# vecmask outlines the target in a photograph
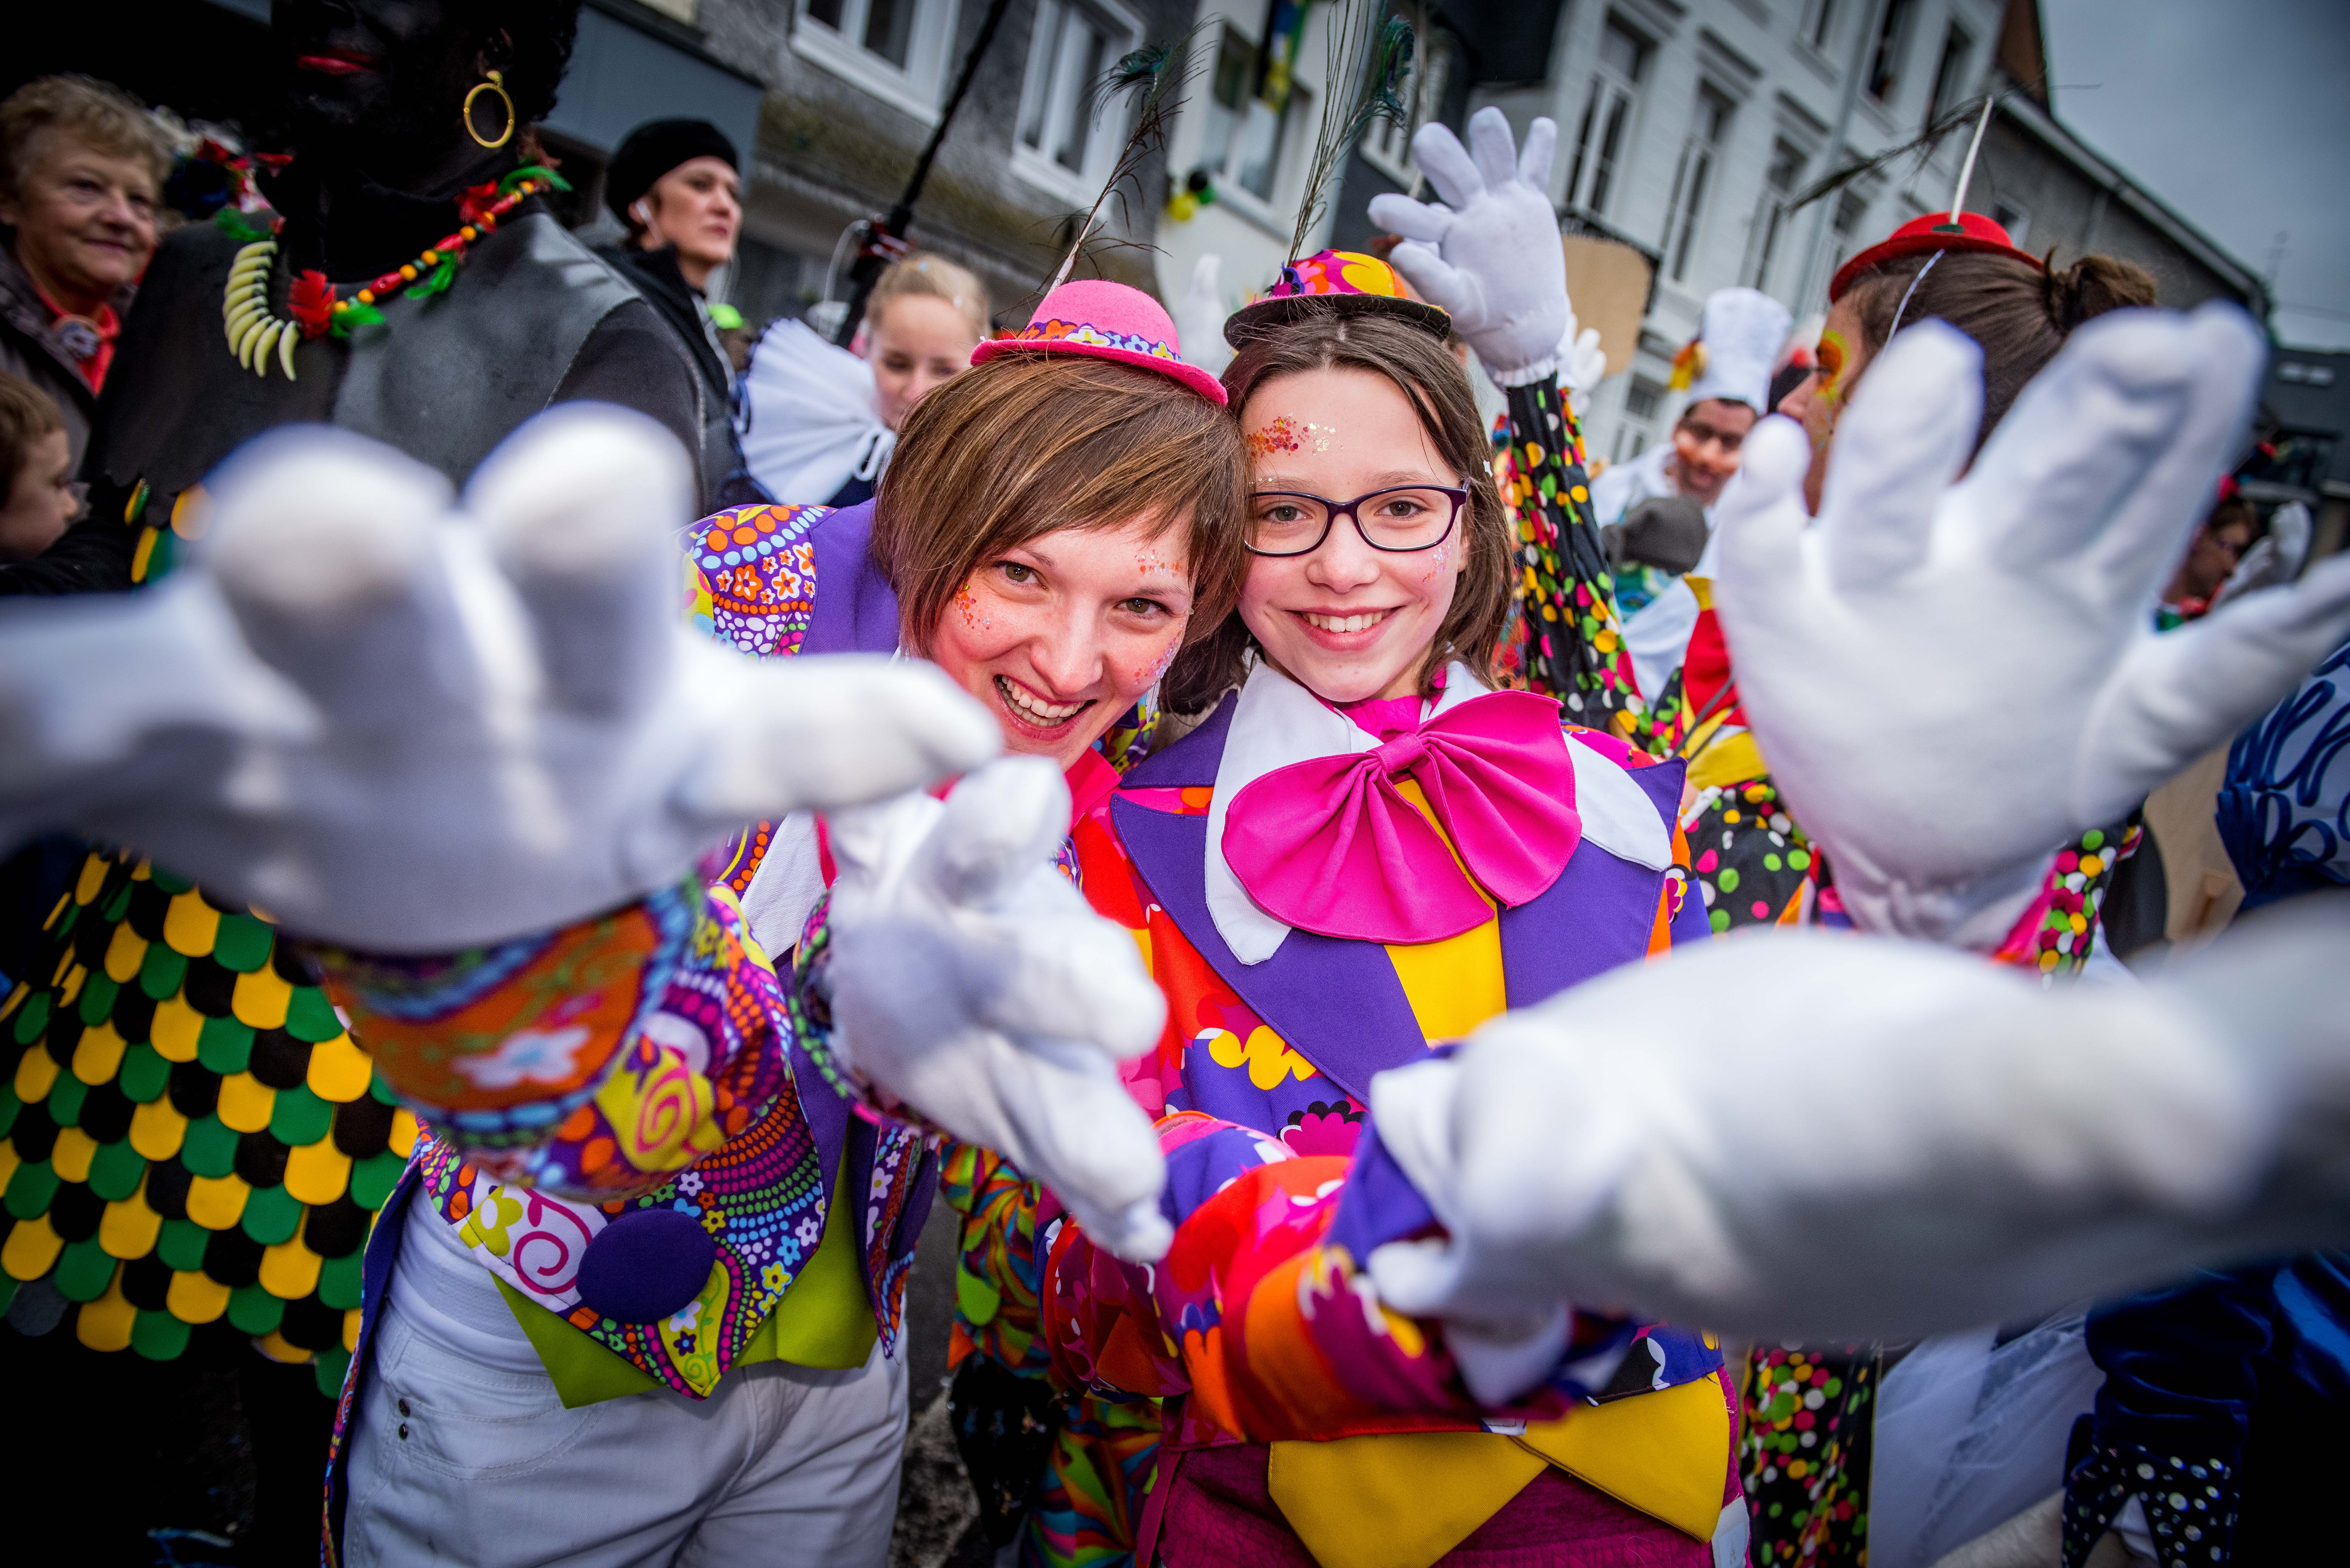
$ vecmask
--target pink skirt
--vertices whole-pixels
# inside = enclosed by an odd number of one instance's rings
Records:
[[[1550,1466],[1440,1561],[1440,1568],[1712,1568],[1712,1548]],[[1157,1561],[1167,1568],[1222,1568],[1234,1563],[1258,1568],[1318,1568],[1315,1560],[1288,1525],[1267,1489],[1269,1449],[1265,1445],[1229,1445],[1185,1452],[1164,1506],[1157,1545]]]

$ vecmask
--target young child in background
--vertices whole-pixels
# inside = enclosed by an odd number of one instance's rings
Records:
[[[20,563],[39,556],[62,535],[81,506],[79,487],[73,483],[73,462],[64,419],[52,400],[25,378],[0,370],[0,564]]]

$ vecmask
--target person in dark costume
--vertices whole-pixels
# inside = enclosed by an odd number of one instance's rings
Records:
[[[654,306],[691,354],[702,379],[704,421],[701,452],[704,477],[714,506],[754,504],[773,499],[746,473],[733,417],[737,395],[734,373],[720,342],[706,293],[713,273],[732,260],[741,224],[739,153],[730,138],[706,119],[670,119],[640,124],[623,140],[606,175],[605,205],[629,231],[627,240],[597,250]]]
[[[359,1297],[361,1247],[416,1135],[301,959],[262,916],[134,857],[93,849],[47,918],[47,950],[0,1008],[0,1147],[8,1231],[0,1249],[0,1375],[13,1392],[7,1468],[14,1485],[74,1521],[85,1561],[151,1561],[150,1529],[234,1522],[234,1452],[248,1433],[258,1486],[241,1550],[254,1562],[296,1562],[316,1550],[320,1473]],[[0,595],[117,591],[156,581],[204,524],[203,479],[235,449],[274,427],[313,421],[370,436],[460,483],[511,430],[554,402],[593,398],[641,410],[692,448],[704,421],[697,371],[654,306],[546,212],[540,193],[561,178],[539,160],[529,126],[552,107],[577,28],[577,0],[504,0],[471,5],[283,0],[273,8],[272,60],[291,159],[255,161],[219,221],[171,234],[145,276],[97,410],[88,514],[39,558],[0,569]]]

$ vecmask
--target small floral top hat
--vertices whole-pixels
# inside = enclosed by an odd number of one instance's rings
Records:
[[[1441,308],[1410,298],[1403,279],[1388,263],[1365,254],[1326,250],[1284,266],[1280,277],[1266,294],[1227,318],[1224,328],[1225,339],[1237,349],[1269,329],[1315,314],[1360,315],[1387,313],[1440,337],[1450,335],[1450,317]]]
[[[1138,289],[1105,280],[1087,279],[1066,283],[1045,296],[1026,327],[1010,337],[982,341],[971,354],[973,366],[1005,353],[1043,351],[1085,355],[1130,364],[1164,374],[1220,406],[1228,400],[1221,382],[1202,368],[1184,362],[1171,317],[1157,301]]]

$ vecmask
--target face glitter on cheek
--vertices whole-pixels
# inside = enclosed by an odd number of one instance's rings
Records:
[[[1253,456],[1264,457],[1278,452],[1294,452],[1303,449],[1295,421],[1285,415],[1277,417],[1264,426],[1244,436],[1244,444]]]
[[[1820,383],[1815,395],[1831,409],[1840,402],[1844,395],[1842,379],[1849,359],[1849,350],[1841,335],[1833,329],[1825,329],[1821,334],[1816,355]]]
[[[1183,632],[1189,618],[1187,614],[1177,625],[1164,648],[1154,663],[1138,673],[1136,684],[1145,689],[1156,686],[1171,666],[1183,646]]]
[[[982,629],[993,623],[981,615],[976,597],[968,582],[956,591],[952,600],[967,628],[974,631]]]

